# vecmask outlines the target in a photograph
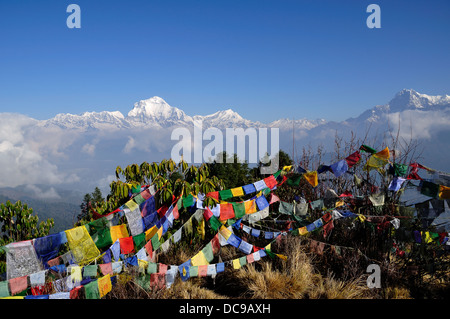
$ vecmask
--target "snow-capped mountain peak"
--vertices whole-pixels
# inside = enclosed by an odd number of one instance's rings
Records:
[[[175,107],[170,106],[165,100],[157,96],[144,100],[134,103],[134,108],[128,113],[128,118],[147,118],[156,120],[161,119],[165,119],[172,118],[180,120],[187,116],[182,110]]]
[[[390,112],[396,112],[405,110],[410,109],[426,109],[438,107],[445,106],[450,104],[450,96],[446,95],[442,96],[441,95],[431,96],[426,94],[422,94],[412,89],[403,89],[395,95],[395,97],[388,103]]]

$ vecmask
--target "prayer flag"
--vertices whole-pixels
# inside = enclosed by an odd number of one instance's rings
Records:
[[[244,196],[244,192],[242,187],[231,188],[232,196],[235,197],[240,196]]]
[[[314,187],[316,187],[318,184],[318,176],[317,171],[308,171],[308,172],[303,175],[303,176],[308,182],[308,183]]]

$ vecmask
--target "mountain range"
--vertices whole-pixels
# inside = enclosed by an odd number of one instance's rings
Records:
[[[228,128],[279,128],[279,147],[297,160],[302,155],[302,148],[313,148],[322,146],[326,156],[322,157],[322,163],[327,164],[334,154],[335,139],[337,135],[348,142],[354,135],[365,144],[378,148],[385,142],[390,145],[393,138],[399,140],[397,154],[406,144],[416,141],[420,150],[414,154],[417,161],[429,167],[443,171],[449,171],[448,166],[450,155],[450,95],[435,96],[419,93],[411,89],[402,89],[388,103],[375,106],[343,121],[334,121],[302,119],[277,119],[269,123],[263,123],[244,118],[230,108],[205,116],[187,114],[179,108],[171,106],[160,97],[154,97],[136,102],[131,110],[125,115],[118,111],[86,112],[78,115],[62,113],[48,120],[37,120],[21,114],[11,113],[0,113],[0,168],[0,200],[23,198],[36,206],[37,213],[44,216],[52,208],[66,211],[58,216],[56,228],[65,227],[63,220],[72,220],[79,208],[83,194],[90,193],[98,186],[104,195],[108,195],[110,182],[115,179],[115,168],[119,165],[124,168],[127,164],[158,161],[171,156],[171,150],[178,141],[171,140],[172,130],[177,127],[193,128],[194,121],[202,121],[203,130],[212,127],[224,130]]]
[[[315,147],[321,144],[327,152],[332,152],[336,135],[341,136],[345,142],[354,134],[368,145],[379,146],[383,141],[397,137],[401,141],[417,140],[424,149],[419,158],[425,165],[446,171],[450,153],[449,149],[450,126],[450,95],[435,96],[419,93],[411,89],[402,89],[387,103],[374,106],[358,115],[339,122],[335,121],[300,119],[277,119],[270,123],[263,123],[244,118],[235,111],[228,109],[204,116],[187,114],[182,110],[169,104],[160,97],[156,96],[136,102],[131,110],[125,115],[118,111],[86,112],[78,115],[62,113],[48,120],[37,120],[20,114],[0,113],[0,166],[9,168],[0,172],[0,187],[13,187],[38,184],[73,189],[86,193],[98,186],[106,192],[117,165],[125,166],[132,163],[151,162],[170,157],[172,147],[179,141],[171,141],[171,133],[174,127],[185,127],[192,128],[194,121],[202,121],[203,129],[214,127],[223,130],[227,128],[279,128],[280,136],[280,148],[297,159],[302,147]],[[40,194],[48,197],[54,194],[43,189]],[[292,150],[294,137],[295,152]]]
[[[125,117],[120,111],[85,112],[79,115],[64,113],[58,114],[52,119],[41,121],[38,125],[44,127],[57,127],[67,129],[76,129],[80,130],[95,129],[99,130],[104,129],[121,129],[144,128],[152,128],[163,129],[175,126],[192,126],[195,121],[202,121],[204,128],[215,127],[220,129],[241,127],[246,128],[252,127],[256,128],[263,127],[287,127],[286,123],[290,121],[290,128],[292,128],[292,120],[285,119],[279,120],[266,124],[245,119],[236,112],[231,109],[221,111],[205,116],[198,115],[190,116],[183,111],[176,107],[170,106],[165,100],[156,96],[135,103],[133,108]],[[295,122],[296,126],[302,128],[309,129],[326,122],[325,120],[312,120],[302,119]]]

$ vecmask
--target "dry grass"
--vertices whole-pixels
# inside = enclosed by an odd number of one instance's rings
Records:
[[[222,299],[226,298],[259,299],[400,299],[411,298],[409,290],[404,288],[396,287],[384,287],[380,289],[368,289],[365,275],[360,274],[350,275],[346,278],[338,278],[332,273],[323,274],[318,270],[321,260],[314,253],[310,253],[308,245],[302,245],[299,237],[287,237],[279,244],[275,245],[274,250],[289,257],[286,260],[265,258],[258,262],[246,265],[238,270],[226,267],[224,273],[218,274],[215,280],[209,277],[199,278],[191,278],[184,282],[178,276],[170,288],[155,291],[147,290],[139,285],[137,280],[131,275],[122,275],[108,297],[114,299]],[[185,262],[193,253],[189,249],[178,249],[170,254],[162,257],[159,261],[174,264]],[[220,251],[221,258],[225,261],[240,257],[241,253],[233,247],[225,246]]]

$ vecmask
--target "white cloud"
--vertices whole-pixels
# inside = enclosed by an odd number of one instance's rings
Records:
[[[90,144],[89,143],[85,144],[82,148],[82,152],[87,153],[87,154],[92,156],[94,155],[96,146],[94,144]]]
[[[57,199],[61,199],[61,197],[53,187],[51,187],[45,190],[41,190],[38,186],[29,184],[25,185],[24,190],[29,193],[30,196],[41,199],[53,199],[51,200]]]
[[[394,134],[396,134],[400,125],[399,136],[407,140],[411,138],[416,139],[431,139],[435,134],[437,132],[441,130],[450,128],[450,108],[433,111],[408,110],[406,111],[393,113],[388,115],[389,124],[392,128]]]
[[[59,172],[56,164],[51,162],[51,156],[46,156],[45,152],[41,151],[41,148],[36,146],[37,141],[41,141],[43,145],[51,145],[44,138],[35,131],[35,125],[38,121],[19,114],[3,113],[0,116],[0,167],[3,167],[0,171],[0,186],[14,187],[25,184],[40,184],[44,183],[53,184],[58,184],[67,179],[66,174]],[[53,146],[54,150],[52,154],[58,154],[57,146]],[[71,175],[68,180],[75,180],[77,176]]]

